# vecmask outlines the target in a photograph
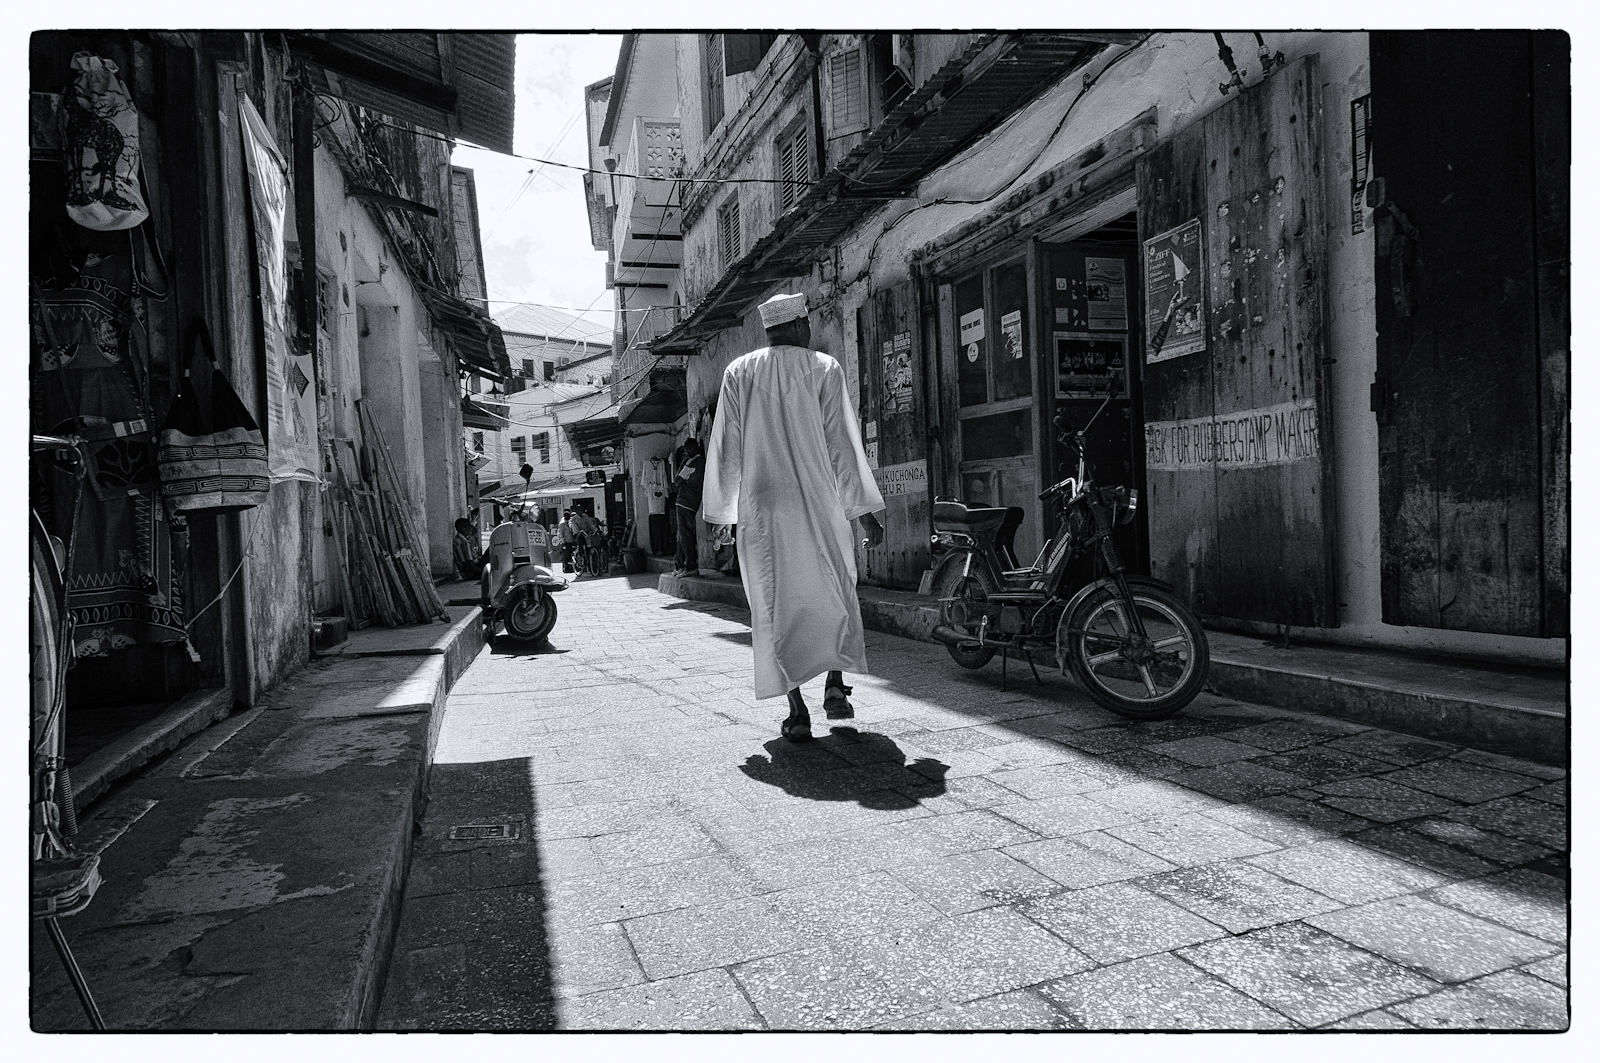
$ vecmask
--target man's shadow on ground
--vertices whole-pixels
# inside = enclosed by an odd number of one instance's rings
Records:
[[[933,758],[921,758],[909,763],[896,743],[887,736],[846,726],[831,726],[828,733],[798,745],[781,738],[763,744],[769,756],[751,755],[739,769],[753,780],[782,788],[789,796],[818,801],[852,801],[873,810],[903,810],[915,807],[925,798],[943,795],[949,766]]]

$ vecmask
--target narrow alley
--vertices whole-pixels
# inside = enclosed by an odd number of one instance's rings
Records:
[[[961,1029],[1562,1029],[1566,1027],[1565,772],[1313,715],[1202,696],[1177,718],[1137,724],[1104,713],[1054,671],[1000,692],[997,669],[965,674],[935,645],[869,632],[870,676],[852,677],[858,719],[826,729],[813,691],[818,740],[797,746],[775,737],[782,704],[751,697],[748,614],[734,607],[668,598],[648,575],[576,583],[549,646],[485,649],[448,698],[377,1028],[514,1030]]]

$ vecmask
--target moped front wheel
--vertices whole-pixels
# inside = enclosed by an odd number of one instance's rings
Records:
[[[939,599],[956,599],[966,602],[980,603],[986,601],[992,589],[984,568],[975,565],[967,575],[963,576],[959,566],[952,564],[946,567],[934,589]],[[962,646],[946,644],[946,648],[953,660],[963,668],[974,670],[984,667],[991,661],[997,650],[990,646]],[[951,603],[946,603],[941,611],[941,620],[948,625],[953,622]]]
[[[552,594],[535,591],[524,595],[504,613],[504,623],[507,633],[519,639],[537,640],[545,638],[555,625],[557,614],[557,607]]]
[[[1114,713],[1140,721],[1168,718],[1187,706],[1205,685],[1209,669],[1209,647],[1199,620],[1180,600],[1158,588],[1138,584],[1129,589],[1145,634],[1140,635],[1130,621],[1127,603],[1113,587],[1095,591],[1069,616],[1063,617],[1057,636],[1058,661],[1071,672],[1099,705]]]

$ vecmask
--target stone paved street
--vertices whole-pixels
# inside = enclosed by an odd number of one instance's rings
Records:
[[[817,741],[796,746],[775,737],[784,702],[754,700],[746,613],[658,594],[653,575],[580,581],[564,594],[549,647],[499,642],[454,687],[442,727],[379,1029],[678,1030],[1564,1029],[1567,1025],[1566,772],[1321,717],[1202,696],[1176,719],[1139,725],[1103,712],[1059,674],[1014,669],[1003,693],[998,662],[975,674],[957,668],[941,647],[868,632],[872,676],[851,676],[858,719],[830,729],[820,712],[821,681],[807,687]]]

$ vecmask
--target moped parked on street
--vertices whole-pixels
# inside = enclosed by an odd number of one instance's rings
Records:
[[[1163,719],[1179,712],[1205,686],[1209,667],[1208,641],[1198,619],[1165,582],[1127,572],[1111,537],[1115,524],[1132,522],[1138,501],[1135,489],[1094,484],[1085,456],[1085,434],[1116,393],[1117,378],[1113,376],[1104,400],[1084,429],[1074,429],[1060,413],[1054,419],[1060,443],[1077,450],[1077,473],[1046,489],[1039,500],[1061,507],[1058,528],[1031,566],[1020,566],[1013,552],[1014,535],[1025,514],[1021,507],[969,507],[954,499],[936,499],[932,513],[934,551],[945,554],[935,567],[933,585],[941,603],[941,622],[932,633],[962,668],[981,669],[1000,651],[1005,665],[1013,652],[1020,652],[1038,678],[1031,651],[1053,646],[1059,668],[1073,675],[1099,705],[1122,716],[1143,720]]]
[[[550,535],[542,525],[528,518],[524,509],[519,507],[511,511],[509,519],[492,529],[481,578],[481,597],[485,639],[492,642],[498,626],[503,626],[506,634],[518,639],[539,640],[546,638],[555,625],[558,612],[553,593],[567,589],[568,581],[554,573],[549,566]]]

